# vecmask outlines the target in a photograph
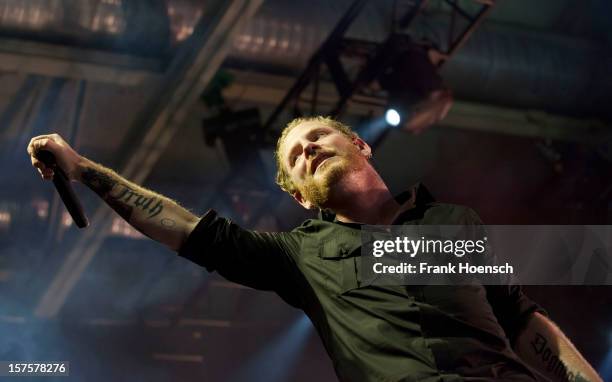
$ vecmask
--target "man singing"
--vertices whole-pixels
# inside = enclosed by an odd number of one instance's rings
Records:
[[[199,218],[169,199],[128,181],[112,171],[80,155],[56,134],[39,136],[32,139],[27,149],[33,164],[45,179],[51,179],[54,173],[35,157],[39,150],[50,150],[71,180],[82,182],[95,192],[124,219],[147,236],[166,245],[184,257],[222,275],[229,280],[258,289],[274,291],[289,304],[304,311],[315,326],[332,360],[339,379],[343,381],[538,381],[534,370],[553,381],[602,381],[596,372],[538,306],[524,295],[518,285],[420,286],[377,286],[360,284],[357,262],[361,245],[360,226],[365,225],[465,225],[482,224],[472,209],[455,205],[435,203],[421,186],[394,197],[369,160],[372,155],[370,147],[346,125],[326,117],[295,119],[284,129],[277,145],[277,183],[305,208],[322,210],[321,218],[308,220],[290,232],[264,233],[242,228],[211,210]]]

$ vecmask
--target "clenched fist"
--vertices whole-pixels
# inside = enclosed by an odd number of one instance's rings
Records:
[[[42,135],[32,138],[27,148],[27,151],[31,159],[32,165],[37,168],[43,179],[49,180],[52,179],[54,174],[53,169],[49,168],[36,156],[39,151],[48,151],[54,155],[58,166],[64,171],[70,180],[77,181],[81,181],[81,165],[84,160],[59,134],[50,134],[48,135]]]

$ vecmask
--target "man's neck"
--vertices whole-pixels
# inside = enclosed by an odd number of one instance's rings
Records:
[[[370,165],[361,170],[349,173],[335,185],[329,200],[325,207],[332,209],[336,214],[336,219],[342,222],[353,223],[359,223],[373,225],[391,225],[398,213],[407,206],[397,203],[390,191],[380,176]]]

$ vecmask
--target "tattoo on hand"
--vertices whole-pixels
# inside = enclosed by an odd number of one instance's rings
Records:
[[[536,333],[530,344],[535,354],[545,365],[545,370],[557,377],[561,378],[562,381],[573,382],[588,382],[588,380],[578,372],[576,374],[568,369],[566,365],[559,359],[559,357],[548,344],[547,338],[540,333]]]

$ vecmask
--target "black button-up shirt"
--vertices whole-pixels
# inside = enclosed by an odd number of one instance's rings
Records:
[[[337,376],[343,381],[449,381],[474,380],[534,381],[535,377],[513,352],[510,345],[522,329],[530,315],[540,308],[525,296],[518,285],[494,286],[386,286],[360,285],[358,276],[361,239],[360,225],[322,219],[309,219],[291,232],[265,233],[244,229],[211,211],[204,215],[180,251],[180,255],[224,276],[228,280],[258,289],[274,291],[289,304],[303,310],[312,321],[333,361]],[[430,202],[418,204],[398,218],[394,224],[438,224],[443,225],[482,224],[475,212],[462,206]]]

